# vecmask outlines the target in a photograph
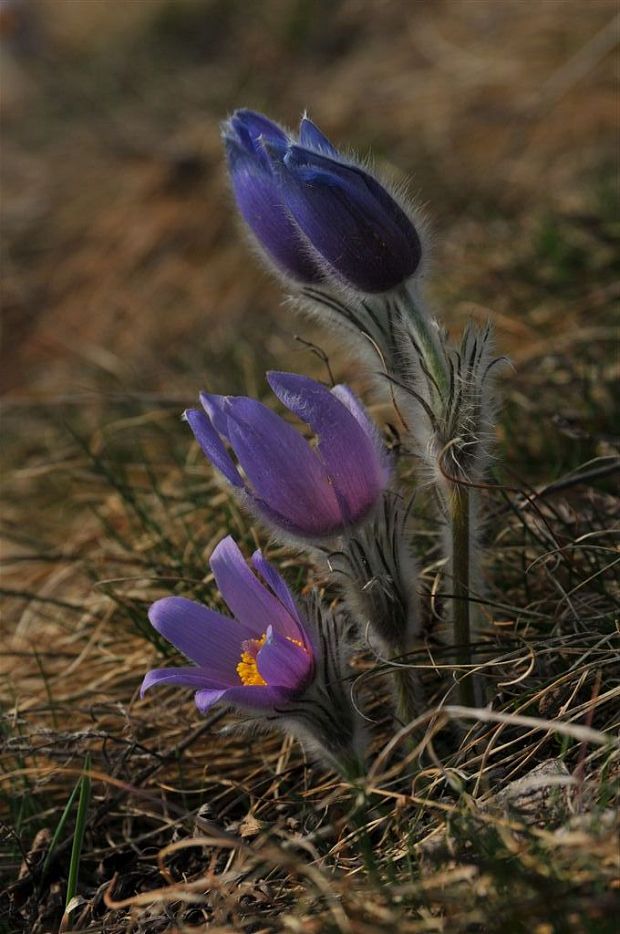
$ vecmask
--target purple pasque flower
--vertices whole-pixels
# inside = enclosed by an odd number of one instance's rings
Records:
[[[146,673],[140,694],[157,684],[170,684],[194,688],[196,707],[203,713],[219,701],[248,711],[255,720],[261,717],[269,724],[289,732],[333,768],[350,778],[362,775],[364,750],[368,739],[364,720],[351,696],[348,661],[351,648],[348,619],[323,607],[315,593],[299,607],[278,572],[256,551],[252,557],[252,571],[231,537],[226,537],[214,550],[210,564],[220,591],[233,614],[232,619],[185,598],[170,597],[159,600],[150,608],[149,617],[153,627],[194,663],[191,667],[157,669]]]
[[[318,442],[314,447],[290,425],[263,404],[248,398],[200,394],[203,410],[193,409],[186,412],[186,418],[205,455],[234,487],[244,501],[269,524],[297,539],[315,541],[328,540],[366,519],[380,501],[390,479],[389,461],[377,431],[359,400],[346,386],[337,386],[330,390],[308,377],[287,373],[270,372],[267,376],[269,384],[280,401],[311,428]],[[227,450],[227,444],[236,457],[236,464]]]
[[[219,701],[257,710],[270,710],[289,703],[303,693],[314,677],[315,652],[294,600],[282,578],[257,550],[252,557],[253,572],[247,565],[236,543],[229,535],[214,550],[210,563],[218,587],[234,618],[230,618],[186,598],[171,596],[159,600],[150,607],[149,618],[154,628],[194,663],[191,667],[155,669],[147,674],[142,684],[141,693],[158,684],[174,684],[195,688],[195,704],[202,713]]]
[[[414,274],[420,263],[422,251],[419,235],[412,221],[395,199],[370,173],[342,155],[307,117],[302,117],[297,141],[262,115],[246,110],[235,111],[224,130],[232,182],[239,208],[258,240],[281,268],[306,285],[314,283],[323,276],[365,293],[382,293],[398,287]]]

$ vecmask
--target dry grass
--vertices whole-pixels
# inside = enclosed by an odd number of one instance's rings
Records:
[[[54,19],[42,2],[34,47],[11,47],[13,97],[3,101],[4,434],[3,795],[2,915],[9,931],[56,930],[62,918],[73,823],[69,824],[43,875],[43,858],[88,751],[94,781],[72,930],[101,932],[182,930],[348,932],[612,932],[619,905],[617,848],[618,594],[614,521],[618,450],[614,412],[613,312],[616,299],[613,123],[617,96],[611,57],[614,2],[502,0],[423,2],[149,2],[120,22],[105,3],[77,0]],[[147,604],[170,591],[214,600],[206,559],[225,529],[247,544],[261,542],[299,591],[316,579],[312,566],[271,545],[215,484],[177,416],[201,386],[264,395],[263,369],[271,365],[323,375],[314,356],[293,338],[296,332],[328,349],[333,370],[363,390],[366,380],[336,341],[290,317],[277,288],[259,272],[240,241],[225,189],[217,122],[242,102],[292,121],[306,105],[336,141],[346,140],[414,176],[438,231],[432,289],[454,330],[469,316],[492,319],[517,371],[507,375],[497,464],[489,491],[487,632],[475,658],[495,697],[491,720],[466,720],[451,707],[450,676],[433,636],[442,593],[435,537],[420,496],[417,543],[424,562],[429,646],[411,660],[424,670],[433,704],[417,726],[415,750],[406,739],[382,754],[392,734],[360,658],[362,691],[376,720],[375,757],[366,786],[354,791],[305,761],[295,743],[231,732],[228,714],[200,720],[187,696],[167,689],[139,701],[141,675],[166,651],[145,625]],[[377,417],[391,423],[389,409],[376,405]]]

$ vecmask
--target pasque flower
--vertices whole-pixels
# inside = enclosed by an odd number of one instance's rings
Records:
[[[147,674],[142,685],[142,693],[156,684],[174,684],[196,688],[195,701],[201,713],[219,701],[257,709],[274,708],[301,694],[314,675],[315,653],[294,601],[283,579],[258,551],[252,556],[252,564],[264,583],[249,569],[234,540],[229,535],[214,550],[210,563],[220,592],[234,616],[234,620],[186,598],[171,596],[158,601],[150,608],[149,619],[154,628],[194,663],[192,667],[155,669]]]
[[[156,685],[168,684],[194,688],[196,707],[203,713],[219,702],[249,711],[253,719],[288,730],[340,772],[351,777],[360,774],[365,735],[364,722],[352,702],[345,680],[347,672],[347,643],[344,622],[330,615],[315,598],[299,607],[282,578],[257,550],[251,558],[251,570],[230,535],[216,546],[210,562],[219,590],[235,618],[230,618],[190,600],[172,596],[155,602],[148,613],[153,627],[195,664],[189,667],[154,669],[144,677],[141,693]]]
[[[323,278],[336,281],[365,293],[382,293],[398,287],[415,273],[421,258],[421,243],[416,227],[395,199],[370,173],[338,152],[311,120],[303,116],[297,141],[263,115],[246,110],[237,110],[224,126],[224,136],[233,188],[239,209],[259,243],[279,269],[303,284],[310,285]]]
[[[266,378],[275,394],[288,409],[310,426],[318,441],[314,447],[290,425],[269,408],[250,398],[200,394],[204,410],[192,409],[186,413],[187,420],[205,455],[233,486],[247,505],[270,524],[294,537],[312,541],[330,539],[367,518],[381,499],[390,477],[387,455],[376,430],[358,399],[346,386],[337,386],[330,390],[310,378],[294,374],[270,372]],[[228,448],[236,456],[236,464]]]

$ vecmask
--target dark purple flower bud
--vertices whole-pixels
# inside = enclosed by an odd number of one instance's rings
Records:
[[[301,120],[298,143],[261,115],[248,111],[237,111],[226,126],[225,134],[234,189],[240,210],[259,241],[280,267],[306,285],[325,277],[366,293],[381,293],[396,288],[412,276],[419,266],[422,248],[415,226],[397,202],[372,175],[341,155],[307,116]]]
[[[267,379],[278,398],[313,430],[318,442],[314,447],[292,427],[269,408],[252,399],[200,394],[204,410],[188,410],[186,417],[195,436],[208,459],[238,491],[249,506],[271,525],[302,540],[326,540],[365,520],[380,501],[391,475],[387,455],[376,430],[361,404],[347,387],[339,386],[331,390],[306,377],[283,373],[270,373]],[[235,464],[227,449],[227,444],[237,458]]]

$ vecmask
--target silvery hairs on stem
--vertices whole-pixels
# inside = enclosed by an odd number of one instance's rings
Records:
[[[494,382],[496,365],[505,360],[492,356],[492,331],[490,323],[478,329],[469,322],[457,348],[450,347],[444,338],[441,343],[441,353],[431,368],[414,332],[404,329],[399,401],[410,425],[426,424],[419,438],[418,449],[436,487],[447,497],[454,484],[478,484],[482,481],[491,458],[497,405]]]
[[[357,621],[371,648],[380,655],[405,654],[415,647],[420,636],[421,622],[419,599],[416,588],[418,576],[416,562],[410,550],[407,524],[410,510],[399,494],[389,491],[384,495],[381,507],[368,522],[356,529],[349,530],[342,536],[339,549],[330,552],[326,560],[345,598],[351,617]]]
[[[344,598],[344,607],[356,624],[362,640],[371,650],[389,678],[394,697],[396,714],[401,724],[409,722],[419,715],[424,701],[422,682],[409,655],[420,645],[421,625],[420,600],[417,592],[418,568],[410,547],[410,536],[407,526],[412,499],[406,505],[398,493],[387,491],[384,495],[382,506],[374,515],[372,520],[342,536],[340,548],[327,555],[327,563]]]
[[[352,673],[349,662],[354,645],[354,631],[350,621],[340,612],[333,612],[322,603],[317,592],[313,591],[310,595],[300,601],[303,615],[316,644],[317,670],[316,677],[304,694],[281,710],[274,711],[282,726],[298,738],[304,747],[335,770],[352,780],[365,773],[364,764],[369,737],[366,720],[354,700]]]

